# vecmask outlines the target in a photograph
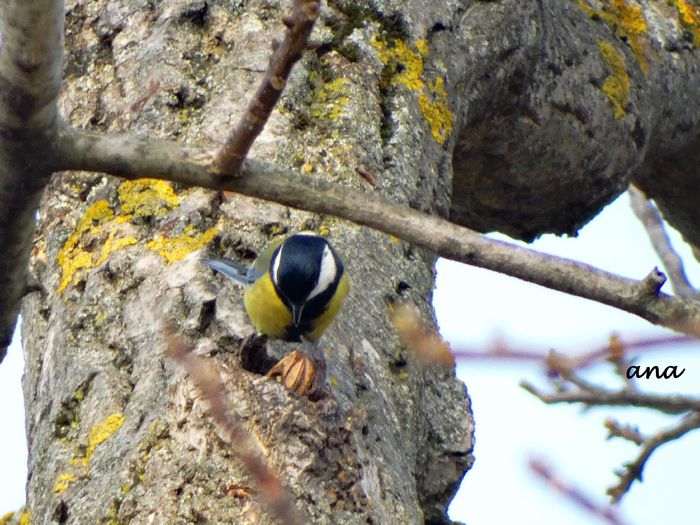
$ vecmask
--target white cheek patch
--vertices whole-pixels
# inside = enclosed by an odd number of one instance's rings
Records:
[[[278,275],[280,263],[282,256],[282,251],[284,247],[284,244],[282,244],[277,252],[273,262],[272,275],[272,279],[273,283],[278,284]]]
[[[307,301],[327,290],[336,278],[337,270],[335,259],[329,247],[326,245],[323,252],[320,268],[319,277],[316,285],[307,297]]]

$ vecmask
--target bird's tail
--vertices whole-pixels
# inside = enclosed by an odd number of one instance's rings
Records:
[[[229,259],[219,259],[203,258],[202,262],[218,272],[244,286],[251,283],[249,269],[240,263]]]

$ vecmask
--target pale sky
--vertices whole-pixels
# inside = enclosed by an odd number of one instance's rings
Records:
[[[606,503],[605,489],[616,481],[613,471],[636,457],[637,446],[618,440],[607,440],[603,421],[611,415],[624,423],[638,424],[643,432],[651,434],[676,420],[646,410],[601,408],[583,412],[579,406],[546,406],[517,385],[522,378],[545,387],[546,381],[538,366],[496,362],[460,362],[457,374],[467,385],[472,400],[476,423],[475,465],[467,475],[451,508],[450,517],[474,525],[517,523],[521,525],[563,524],[584,525],[602,522],[565,501],[527,471],[527,457],[547,457],[560,475],[575,483],[598,503]],[[564,352],[583,352],[601,347],[613,331],[630,340],[668,333],[637,317],[600,304],[559,293],[486,270],[471,268],[449,261],[439,261],[434,303],[443,336],[455,346],[486,347],[498,336],[517,346]],[[626,525],[697,524],[697,476],[700,471],[700,430],[659,448],[646,465],[643,483],[635,483],[619,508]],[[658,262],[643,228],[630,210],[626,194],[602,212],[574,238],[543,237],[531,246],[541,251],[571,258],[632,278],[642,279]],[[700,344],[645,354],[638,364],[686,367],[683,377],[669,380],[639,381],[640,387],[655,391],[700,395]],[[700,283],[700,269],[678,235],[673,232],[673,243],[682,254],[693,283]],[[586,377],[619,387],[609,368],[601,365]]]
[[[458,376],[466,382],[473,404],[476,426],[475,462],[450,510],[451,518],[475,525],[516,523],[520,525],[585,525],[601,523],[567,502],[526,471],[527,457],[547,458],[562,476],[576,483],[597,502],[605,502],[605,488],[614,482],[613,470],[635,457],[636,446],[617,440],[608,441],[602,423],[608,415],[640,426],[641,430],[651,434],[674,419],[635,409],[598,409],[583,413],[577,406],[546,406],[517,386],[521,378],[546,386],[541,371],[536,366],[498,362],[463,362],[458,365]],[[454,346],[486,347],[498,336],[516,346],[552,348],[562,352],[581,352],[602,346],[613,331],[631,340],[663,332],[643,320],[608,307],[555,292],[492,272],[440,260],[434,302],[442,333]],[[647,463],[643,484],[636,483],[621,505],[625,525],[697,524],[697,474],[700,470],[700,431],[660,448]],[[644,232],[629,209],[627,197],[623,196],[588,225],[576,239],[561,239],[547,236],[533,244],[535,249],[583,261],[632,278],[642,278],[658,263]],[[17,336],[0,368],[0,419],[2,426],[0,437],[0,516],[23,505],[26,470],[23,411],[20,381],[22,362]],[[676,365],[687,370],[681,378],[648,382],[648,387],[656,391],[697,393],[700,382],[700,345],[645,354],[640,364]],[[603,365],[591,371],[590,378],[613,386],[614,378]],[[700,283],[700,269],[694,264],[687,269],[695,283]],[[693,260],[676,235],[674,240],[688,264]]]

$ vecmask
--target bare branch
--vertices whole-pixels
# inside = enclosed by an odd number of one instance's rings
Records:
[[[641,434],[636,426],[628,425],[623,425],[611,418],[610,418],[605,421],[604,426],[608,429],[609,433],[608,438],[617,437],[630,441],[638,445],[642,445],[646,439]]]
[[[587,512],[611,525],[622,525],[624,522],[617,513],[616,509],[597,504],[577,486],[561,477],[548,465],[542,460],[533,458],[528,461],[528,465],[533,473],[542,479],[554,490],[560,493],[568,500],[583,510]]]
[[[2,40],[0,47],[0,127],[3,131],[3,140],[13,141],[12,133],[31,135],[35,133],[51,131],[57,116],[56,100],[62,77],[63,32],[64,26],[64,2],[60,0],[6,0],[3,4],[3,16],[0,20],[0,33]]]
[[[7,0],[2,5],[3,15],[0,19],[0,203],[0,245],[3,249],[0,267],[0,363],[4,357],[14,331],[20,300],[25,290],[25,271],[29,258],[34,230],[34,217],[41,193],[51,174],[51,152],[50,141],[57,125],[57,108],[56,101],[61,81],[63,40],[64,4],[59,0]]]
[[[638,390],[634,384],[627,382],[625,387],[619,390],[609,390],[591,383],[578,376],[573,367],[568,366],[559,371],[564,382],[555,384],[556,390],[552,393],[546,393],[527,382],[521,382],[521,386],[547,404],[564,403],[582,403],[585,407],[604,406],[643,407],[670,414],[687,414],[680,424],[646,439],[636,427],[621,424],[612,419],[606,419],[605,424],[610,437],[619,437],[643,446],[641,453],[634,462],[624,465],[624,469],[616,473],[620,479],[618,484],[608,490],[614,501],[618,501],[629,489],[635,479],[640,479],[645,462],[658,446],[681,436],[692,429],[700,428],[700,398],[673,394],[663,394],[645,393]],[[609,361],[616,367],[617,373],[625,379],[627,375],[624,371],[624,345],[616,338],[611,338]]]
[[[645,228],[655,251],[662,262],[676,294],[682,297],[695,298],[696,292],[686,275],[682,259],[674,249],[665,229],[663,219],[651,201],[638,189],[634,186],[630,186],[628,190],[633,211]]]
[[[627,388],[612,391],[587,383],[583,389],[579,383],[583,381],[579,377],[577,382],[578,390],[566,390],[549,394],[540,390],[530,383],[525,381],[521,382],[522,387],[545,403],[549,404],[566,403],[581,403],[587,406],[630,406],[650,408],[669,414],[681,414],[691,411],[700,411],[700,399],[693,397],[674,394],[661,394],[645,393]]]
[[[640,283],[640,292],[645,295],[654,296],[658,294],[661,288],[666,281],[666,276],[655,267],[654,267]]]
[[[454,358],[462,360],[487,360],[494,361],[498,360],[531,362],[541,364],[546,370],[549,376],[557,376],[561,377],[585,390],[589,387],[581,378],[573,374],[588,367],[606,360],[614,366],[616,374],[624,381],[629,389],[637,389],[633,379],[627,377],[627,372],[631,362],[629,356],[634,352],[635,356],[641,352],[664,348],[677,348],[681,345],[690,344],[697,346],[698,342],[696,338],[681,336],[668,336],[654,337],[628,341],[624,341],[616,335],[612,335],[609,344],[601,348],[576,354],[569,351],[563,352],[550,349],[548,353],[534,348],[512,347],[502,340],[497,340],[487,349],[470,349],[462,347],[450,347],[450,353]]]
[[[534,250],[491,239],[437,217],[428,215],[368,193],[350,190],[316,178],[302,177],[288,170],[252,159],[244,161],[240,177],[220,175],[212,166],[212,155],[203,149],[164,141],[153,141],[130,136],[106,135],[64,127],[58,135],[57,144],[61,169],[98,171],[131,179],[149,177],[170,180],[181,183],[231,191],[315,212],[331,214],[391,234],[428,249],[440,256],[496,271],[550,288],[603,303],[637,315],[651,322],[695,336],[700,335],[700,303],[666,295],[650,293],[648,288],[637,281],[619,276],[576,261],[540,253]]]
[[[300,525],[309,521],[300,519],[299,510],[294,506],[292,498],[277,476],[260,457],[262,454],[255,442],[227,406],[227,395],[217,370],[210,360],[196,356],[192,348],[175,330],[171,324],[164,330],[170,356],[181,365],[192,379],[209,405],[211,416],[227,437],[231,447],[256,482],[259,495],[265,508],[282,523],[288,525]]]
[[[309,46],[309,38],[320,10],[320,0],[293,0],[292,15],[283,19],[286,29],[284,38],[281,43],[273,41],[273,52],[265,74],[254,96],[236,125],[227,138],[224,145],[216,157],[216,164],[222,172],[230,174],[237,173],[255,139],[262,130],[283,91],[292,68]]]
[[[638,456],[633,462],[624,465],[624,470],[617,473],[620,479],[616,485],[608,489],[607,493],[611,496],[613,502],[618,502],[629,490],[635,480],[642,480],[643,469],[647,461],[657,448],[664,444],[679,438],[688,432],[700,428],[700,412],[695,412],[685,417],[681,422],[645,440]]]

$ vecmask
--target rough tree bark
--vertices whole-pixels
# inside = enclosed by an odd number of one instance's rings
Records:
[[[233,489],[251,485],[229,445],[219,435],[191,383],[166,355],[161,320],[174,318],[187,338],[221,369],[231,405],[265,449],[269,461],[315,523],[446,523],[445,509],[472,459],[472,421],[465,391],[451,367],[423,367],[405,354],[387,321],[387,300],[399,296],[413,301],[430,320],[434,256],[387,236],[328,217],[287,210],[280,206],[199,189],[181,190],[160,182],[124,182],[109,177],[64,174],[55,178],[43,198],[32,270],[46,291],[29,294],[23,309],[30,469],[28,506],[36,522],[97,523],[266,523],[265,510]],[[267,63],[272,35],[279,34],[287,3],[85,1],[67,4],[65,86],[58,106],[70,124],[108,130],[126,130],[199,143],[221,139],[245,106]],[[317,37],[326,44],[305,58],[294,72],[280,106],[251,153],[354,188],[376,191],[427,210],[448,209],[449,149],[433,138],[412,92],[395,79],[403,75],[413,83],[433,81],[440,75],[425,76],[430,43],[415,44],[434,23],[417,3],[393,10],[338,4],[325,7]],[[308,228],[327,232],[345,259],[354,285],[342,315],[325,339],[333,400],[313,403],[240,366],[242,340],[253,332],[242,308],[240,290],[220,280],[198,262],[199,250],[249,259],[274,235]],[[376,175],[375,189],[355,171],[360,168]],[[408,61],[408,71],[398,71],[401,61]]]
[[[656,198],[668,220],[697,246],[699,239],[697,213],[698,184],[697,137],[700,130],[700,73],[697,46],[700,42],[700,6],[685,0],[654,2],[623,0],[582,1],[544,1],[530,2],[477,2],[466,12],[460,28],[465,37],[465,53],[455,55],[466,63],[463,123],[455,150],[451,220],[481,231],[497,230],[528,241],[545,232],[572,235],[634,180],[641,181],[650,198]]]
[[[173,188],[161,182],[123,182],[109,177],[63,174],[53,179],[43,197],[31,269],[42,288],[25,297],[23,335],[27,366],[24,380],[30,459],[28,505],[36,522],[100,523],[266,522],[262,508],[246,496],[247,477],[209,419],[191,384],[166,356],[159,320],[175,318],[185,336],[221,368],[233,409],[243,418],[300,504],[317,523],[448,523],[444,510],[472,459],[473,427],[466,394],[450,368],[425,368],[406,355],[386,321],[386,298],[401,296],[414,302],[429,319],[434,257],[398,240],[330,218],[198,189]],[[446,1],[426,9],[423,1],[338,2],[326,4],[314,36],[323,44],[297,66],[280,105],[253,150],[252,156],[421,209],[481,230],[497,229],[526,240],[545,231],[573,233],[646,167],[684,153],[698,134],[699,108],[682,102],[698,99],[697,9],[683,0],[638,4],[632,1]],[[287,3],[189,0],[75,0],[67,3],[65,82],[59,109],[71,125],[122,131],[204,144],[220,142],[256,87]],[[325,339],[333,400],[314,404],[239,366],[243,339],[252,333],[240,303],[240,291],[220,281],[196,262],[199,248],[250,259],[269,237],[300,228],[327,230],[347,262],[354,288],[341,317]],[[685,214],[678,224],[690,239],[695,225]],[[692,193],[684,192],[686,208],[696,214]],[[645,176],[666,186],[652,169]]]

